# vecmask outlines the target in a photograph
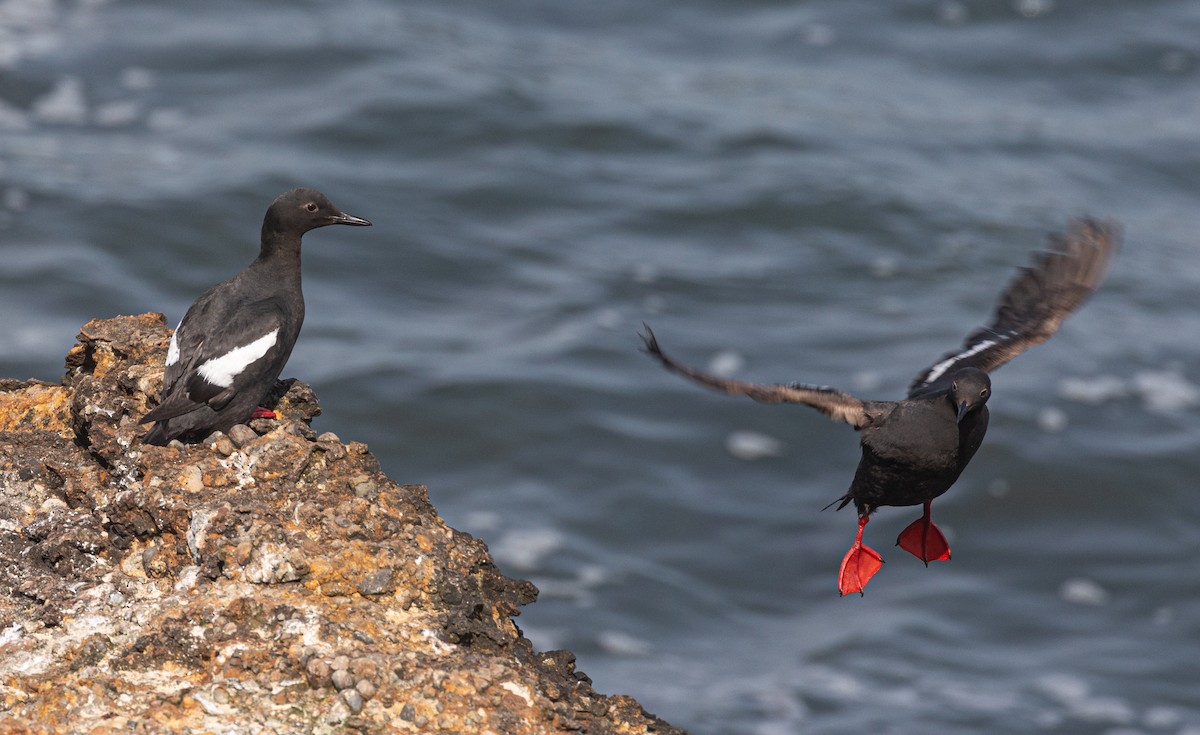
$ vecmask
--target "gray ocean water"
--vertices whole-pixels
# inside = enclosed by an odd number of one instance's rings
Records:
[[[1012,0],[741,2],[416,1],[158,3],[133,0],[6,0],[0,3],[0,376],[57,380],[78,327],[90,318],[158,310],[173,324],[200,291],[251,261],[264,208],[285,188],[314,185],[374,228],[317,230],[305,239],[306,326],[285,374],[311,382],[326,409],[316,428],[368,443],[395,480],[423,483],[450,524],[486,539],[504,572],[536,582],[542,598],[516,621],[540,649],[571,648],[600,691],[631,694],[665,720],[699,734],[1000,733],[1200,734],[1200,327],[1200,4],[1181,0]],[[1119,220],[1126,240],[1106,286],[1054,338],[995,373],[991,433],[970,468],[933,510],[953,543],[954,560],[926,567],[890,544],[919,509],[882,509],[867,534],[889,562],[860,597],[838,598],[834,573],[854,534],[854,514],[819,510],[846,490],[859,454],[854,432],[802,407],[772,407],[706,392],[665,373],[637,351],[643,319],[677,357],[756,380],[828,383],[873,398],[900,397],[911,378],[985,320],[1002,285],[1051,232],[1084,214]]]

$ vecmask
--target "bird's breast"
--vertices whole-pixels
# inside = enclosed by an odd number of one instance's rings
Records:
[[[889,474],[909,477],[913,482],[924,478],[937,479],[957,475],[964,463],[961,454],[962,443],[958,426],[952,416],[948,418],[919,414],[906,416],[902,414],[884,425],[862,432],[863,462],[885,468]]]

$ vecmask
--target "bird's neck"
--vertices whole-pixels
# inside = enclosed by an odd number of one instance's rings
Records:
[[[301,236],[292,234],[286,234],[263,227],[260,252],[256,262],[290,271],[295,271],[298,277],[301,259]]]

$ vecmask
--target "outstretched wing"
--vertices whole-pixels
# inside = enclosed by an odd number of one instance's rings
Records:
[[[909,387],[909,398],[946,388],[950,374],[961,368],[973,367],[988,371],[994,370],[1031,347],[1047,340],[1058,330],[1063,320],[1083,303],[1104,279],[1110,261],[1117,248],[1119,229],[1115,223],[1084,219],[1072,223],[1067,235],[1051,235],[1048,250],[1035,253],[1033,266],[1021,268],[1001,296],[991,323],[972,332],[965,340],[961,349],[947,354],[917,377]]]
[[[645,351],[657,359],[669,370],[708,387],[731,394],[746,395],[756,401],[769,404],[790,403],[801,403],[815,408],[836,421],[843,421],[859,429],[873,422],[875,416],[868,409],[867,403],[849,394],[830,388],[796,384],[761,384],[725,379],[696,370],[678,362],[664,353],[650,327],[643,322],[646,334],[640,334],[645,344]]]

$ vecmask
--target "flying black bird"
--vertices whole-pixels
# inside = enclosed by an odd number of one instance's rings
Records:
[[[1081,305],[1103,280],[1120,236],[1116,225],[1087,219],[1074,223],[1066,236],[1050,236],[1049,250],[1035,254],[1033,266],[1020,269],[1001,296],[991,323],[972,332],[959,350],[947,354],[913,380],[906,399],[897,401],[867,401],[831,388],[797,384],[759,384],[719,378],[683,365],[664,353],[648,324],[643,338],[646,351],[672,371],[708,387],[728,393],[745,395],[761,403],[803,403],[860,431],[862,456],[849,490],[835,502],[840,510],[852,501],[859,513],[857,536],[840,567],[838,583],[841,594],[860,592],[882,565],[881,555],[861,542],[870,514],[880,506],[924,505],[924,514],[901,532],[896,543],[925,562],[950,559],[950,549],[943,535],[931,519],[931,503],[953,485],[981,444],[988,425],[987,402],[991,394],[990,373],[1027,349],[1050,338],[1068,315]]]
[[[143,439],[148,444],[163,445],[175,438],[197,440],[258,415],[273,416],[272,412],[258,408],[280,374],[296,342],[305,315],[301,286],[301,240],[306,231],[332,224],[370,226],[370,221],[343,213],[317,190],[300,188],[282,194],[270,205],[263,220],[260,254],[245,270],[207,290],[192,304],[174,332],[168,348],[161,403],[142,417],[140,424],[156,422]]]

